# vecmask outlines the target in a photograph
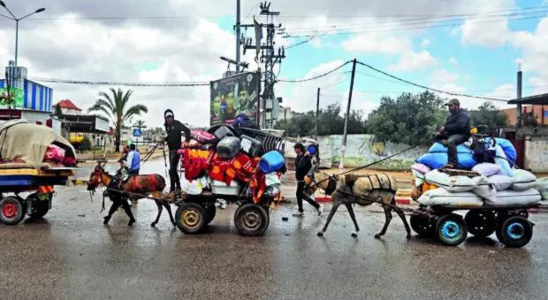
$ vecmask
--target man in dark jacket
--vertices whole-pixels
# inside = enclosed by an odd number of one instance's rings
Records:
[[[468,140],[470,136],[470,118],[468,112],[460,108],[460,103],[458,99],[452,99],[447,104],[450,114],[447,119],[444,127],[440,128],[438,137],[448,149],[448,164],[445,168],[458,168],[459,164],[458,163],[457,146]]]
[[[297,199],[298,207],[298,212],[292,216],[296,217],[300,217],[304,216],[303,203],[303,199],[309,203],[315,208],[320,216],[323,210],[323,206],[319,204],[310,196],[305,193],[305,178],[311,169],[312,167],[311,159],[310,155],[306,153],[306,149],[302,143],[297,143],[294,147],[295,151],[297,155],[295,162],[295,174],[297,182],[298,182],[296,195]]]
[[[181,140],[182,134],[184,131],[185,139],[185,147],[190,140],[190,129],[180,122],[174,119],[174,114],[172,110],[169,109],[164,112],[165,124],[164,124],[167,136],[164,140],[168,144],[169,153],[170,171],[169,169],[170,179],[170,193],[168,197],[174,197],[175,193],[179,193],[181,189],[180,179],[178,173],[178,168],[180,156],[177,152],[181,147]]]

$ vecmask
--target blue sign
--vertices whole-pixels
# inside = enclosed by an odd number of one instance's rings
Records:
[[[547,118],[548,118],[548,111],[545,111],[544,113],[544,117]]]
[[[142,134],[141,129],[136,128],[136,129],[133,130],[133,136],[136,137],[140,137]]]

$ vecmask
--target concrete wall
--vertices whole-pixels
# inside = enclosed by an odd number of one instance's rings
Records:
[[[536,173],[548,173],[548,137],[528,137],[525,142],[525,168],[531,170]]]

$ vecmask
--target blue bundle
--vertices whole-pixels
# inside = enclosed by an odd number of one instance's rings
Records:
[[[448,158],[447,154],[448,150],[445,146],[438,142],[435,142],[430,148],[427,154],[424,155],[417,159],[415,162],[423,164],[433,169],[438,169],[448,164]],[[473,151],[468,147],[462,144],[457,146],[457,154],[459,162],[459,168],[466,169],[470,169],[474,167],[477,163],[473,156]]]

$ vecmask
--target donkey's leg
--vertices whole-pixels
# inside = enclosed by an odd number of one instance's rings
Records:
[[[104,216],[104,220],[103,224],[107,225],[110,220],[112,216],[118,209],[122,204],[123,199],[119,200],[113,200],[112,203],[111,207],[107,216],[105,218]]]
[[[125,199],[122,199],[121,204],[122,207],[130,219],[129,223],[128,221],[128,226],[132,226],[136,221],[132,212],[131,209],[130,205],[127,198],[123,198]]]
[[[377,234],[374,237],[378,239],[385,234],[388,227],[392,219],[392,208],[384,203],[384,202],[381,195],[381,198],[378,199],[378,201],[383,201],[382,203],[385,214],[385,222],[384,226],[381,231]]]
[[[345,205],[353,222],[355,227],[355,231],[353,232],[351,236],[355,238],[357,235],[359,231],[359,227],[357,223],[354,211],[352,206],[351,203],[345,203]]]
[[[393,210],[396,212],[403,222],[407,233],[407,239],[409,239],[412,237],[411,232],[411,230],[406,218],[404,212],[398,207],[396,205],[395,196],[394,194],[394,196],[392,199],[391,204],[396,206]]]
[[[329,224],[331,221],[338,208],[342,203],[342,201],[338,200],[337,201],[335,197],[333,199],[333,206],[327,218],[326,224],[325,225],[322,230],[323,231],[318,232],[317,236],[323,236],[327,229]]]
[[[155,202],[158,208],[158,213],[156,219],[151,225],[153,228],[159,221],[160,217],[163,210],[163,207],[159,200],[155,200]]]
[[[166,201],[162,201],[162,204],[166,209],[169,215],[171,223],[172,221],[173,226],[176,226],[176,223],[173,216],[171,208],[170,203]]]

